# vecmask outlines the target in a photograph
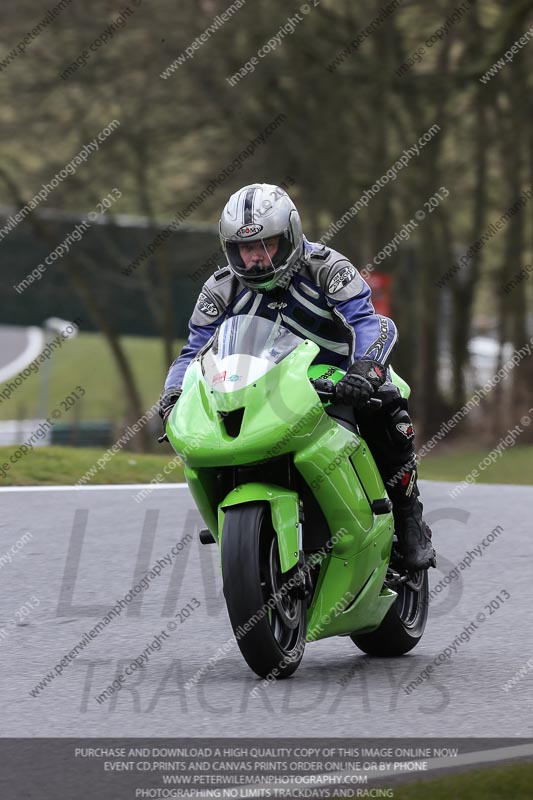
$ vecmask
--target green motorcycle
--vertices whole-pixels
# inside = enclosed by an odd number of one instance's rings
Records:
[[[223,585],[230,621],[242,655],[251,669],[262,678],[285,678],[298,668],[307,642],[333,636],[349,636],[362,651],[375,656],[398,656],[412,649],[422,637],[428,612],[428,571],[403,575],[398,565],[391,504],[368,446],[359,435],[353,409],[334,404],[335,384],[345,374],[340,368],[312,364],[319,351],[317,344],[294,335],[277,320],[242,315],[227,319],[187,369],[179,400],[169,418],[166,431],[173,448],[183,458],[185,478],[207,528],[199,534],[203,544],[219,544]],[[405,382],[393,373],[393,379],[406,397],[410,390]]]

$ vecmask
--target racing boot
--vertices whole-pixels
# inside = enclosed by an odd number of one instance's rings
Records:
[[[382,407],[378,410],[363,408],[358,413],[359,430],[370,448],[386,487],[393,509],[400,561],[397,567],[407,571],[417,571],[436,565],[436,557],[431,540],[431,530],[422,518],[422,505],[418,498],[416,455],[414,447],[414,429],[408,410],[408,401],[401,396],[398,387],[388,381],[379,390],[377,395],[382,401]]]
[[[436,567],[436,554],[432,544],[432,532],[422,516],[423,506],[419,499],[419,492],[417,484],[416,467],[407,471],[400,482],[400,486],[388,491],[393,505],[393,512],[399,552],[402,559],[401,565],[407,571],[411,572]]]

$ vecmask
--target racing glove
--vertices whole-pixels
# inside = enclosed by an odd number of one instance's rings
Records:
[[[370,359],[360,359],[351,365],[345,375],[336,385],[336,399],[340,404],[351,405],[358,410],[369,401],[375,391],[381,387],[386,379],[386,369],[382,364]]]
[[[164,430],[165,428],[166,422],[171,412],[179,398],[182,392],[181,388],[174,387],[170,387],[162,392],[159,402],[159,414],[162,420]]]

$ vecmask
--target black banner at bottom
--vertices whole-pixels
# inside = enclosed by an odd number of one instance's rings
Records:
[[[441,776],[451,771],[472,769],[517,759],[533,760],[533,739],[371,738],[261,738],[197,738],[155,739],[129,738],[89,739],[58,738],[10,739],[0,739],[0,797],[12,800],[58,800],[74,798],[82,800],[127,800],[169,798],[236,798],[393,798],[399,783],[420,781]]]

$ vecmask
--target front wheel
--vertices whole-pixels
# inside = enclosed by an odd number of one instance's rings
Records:
[[[288,582],[294,571],[281,573],[277,536],[272,526],[269,508],[261,503],[251,503],[227,509],[224,521],[221,552],[223,588],[231,624],[240,650],[249,667],[260,677],[286,678],[296,670],[303,656],[306,633],[306,602],[298,594],[298,589]]]
[[[427,570],[416,572],[414,577],[394,588],[398,592],[398,596],[379,627],[370,633],[350,636],[352,640],[363,652],[374,656],[391,657],[403,655],[413,649],[421,639],[426,625],[429,603],[429,584]]]

